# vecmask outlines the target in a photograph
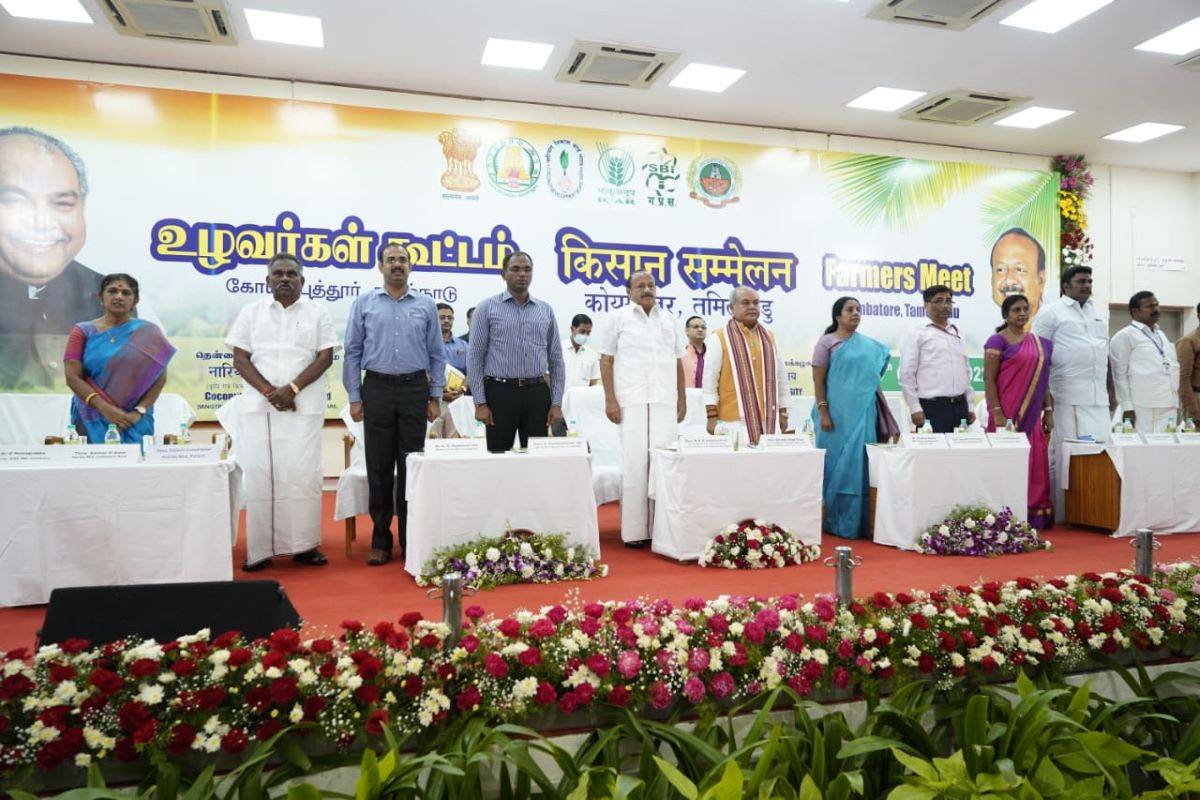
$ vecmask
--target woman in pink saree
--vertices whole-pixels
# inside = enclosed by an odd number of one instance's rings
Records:
[[[1029,523],[1039,530],[1045,530],[1054,522],[1048,456],[1048,440],[1053,427],[1053,401],[1047,386],[1052,354],[1052,343],[1026,330],[1030,316],[1030,304],[1024,295],[1010,295],[1003,302],[1001,309],[1005,322],[984,345],[984,382],[989,415],[987,431],[1003,430],[1009,425],[1025,434],[1030,444],[1027,506]]]

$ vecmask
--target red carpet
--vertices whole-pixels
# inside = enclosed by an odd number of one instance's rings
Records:
[[[794,592],[809,595],[833,590],[833,570],[818,562],[783,569],[747,570],[702,569],[694,564],[680,564],[644,550],[631,550],[620,545],[618,507],[615,503],[599,508],[602,553],[610,569],[608,578],[593,581],[534,586],[507,586],[468,598],[465,605],[478,604],[492,612],[505,613],[519,607],[533,608],[575,598],[586,600],[621,600],[639,596],[665,597],[676,602],[691,596],[714,597],[720,594],[780,594]],[[351,562],[344,557],[343,526],[332,521],[333,495],[326,492],[324,548],[331,564],[319,568],[299,566],[284,557],[266,570],[244,577],[278,579],[302,616],[311,626],[332,627],[348,617],[371,623],[417,609],[432,619],[440,617],[440,600],[429,599],[397,561],[376,569],[366,566],[370,535],[369,518],[359,517],[360,532]],[[942,585],[1039,575],[1050,576],[1074,572],[1111,570],[1132,565],[1133,550],[1128,539],[1113,539],[1097,531],[1051,530],[1046,537],[1054,543],[1054,551],[988,559],[982,558],[925,556],[863,542],[850,543],[865,562],[854,573],[855,593],[937,588]],[[0,610],[0,650],[32,645],[44,615],[44,606]],[[1155,554],[1158,561],[1181,560],[1200,554],[1200,538],[1190,533],[1159,537],[1164,547]],[[234,550],[235,578],[242,579],[243,546]],[[822,544],[826,555],[844,541],[827,536]]]

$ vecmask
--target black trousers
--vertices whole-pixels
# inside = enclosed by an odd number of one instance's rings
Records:
[[[536,385],[521,387],[485,378],[487,403],[492,413],[493,424],[486,429],[487,448],[491,452],[504,452],[511,449],[515,435],[520,434],[520,447],[526,447],[530,436],[544,437],[548,434],[547,419],[551,403],[550,387],[544,382]]]
[[[407,453],[423,451],[427,424],[426,408],[430,398],[428,381],[425,375],[403,383],[391,383],[376,379],[368,374],[362,385],[362,399],[364,410],[364,443],[369,491],[369,512],[373,522],[372,548],[392,552],[391,522],[394,513],[398,518],[398,536],[401,553],[406,549],[406,529],[407,503],[405,493]]]
[[[967,419],[969,409],[964,394],[954,398],[942,397],[919,400],[921,408],[935,433],[952,433],[962,420]]]

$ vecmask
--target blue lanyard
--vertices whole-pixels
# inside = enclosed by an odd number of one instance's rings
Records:
[[[1151,341],[1165,362],[1165,347],[1160,342],[1157,330],[1154,336],[1150,335],[1145,328],[1137,328],[1145,337]]]

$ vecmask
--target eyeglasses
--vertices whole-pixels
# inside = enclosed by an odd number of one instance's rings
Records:
[[[955,305],[954,301],[951,299],[936,299],[929,301],[930,305],[939,306],[946,306],[951,307]]]

